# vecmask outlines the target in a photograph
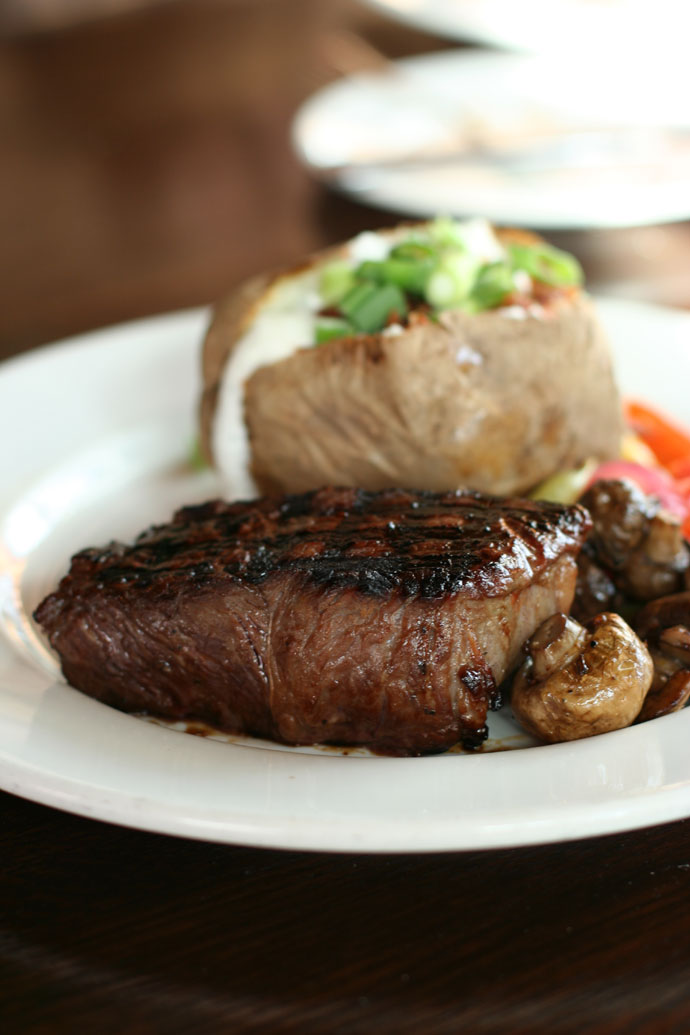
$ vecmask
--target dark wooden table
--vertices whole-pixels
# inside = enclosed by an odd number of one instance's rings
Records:
[[[9,1033],[99,1033],[278,1032],[686,1033],[690,1027],[690,822],[576,843],[481,853],[393,857],[336,856],[216,846],[116,828],[3,795],[0,799],[0,1030]],[[0,185],[0,357],[70,334],[137,316],[206,303],[246,275],[393,217],[330,195],[312,183],[290,154],[289,117],[301,99],[335,74],[323,36],[343,28],[357,31],[391,57],[443,47],[442,41],[388,23],[349,0],[204,0],[159,5],[49,31],[16,18],[0,25],[0,127],[3,143]],[[690,307],[690,227],[686,225],[556,236],[581,256],[594,287]]]

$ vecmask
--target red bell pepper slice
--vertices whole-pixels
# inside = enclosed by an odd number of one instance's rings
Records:
[[[690,430],[683,428],[681,424],[659,412],[645,403],[631,399],[624,402],[624,414],[626,421],[637,435],[649,446],[660,464],[673,472],[671,464],[680,464],[683,470],[690,474]]]

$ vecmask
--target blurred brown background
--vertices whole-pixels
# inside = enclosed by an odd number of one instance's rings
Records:
[[[17,1],[4,8],[0,49],[0,135],[4,144],[0,173],[0,313],[0,348],[6,353],[79,330],[144,314],[208,302],[235,280],[263,266],[290,260],[339,232],[351,232],[352,212],[322,211],[331,201],[314,186],[292,156],[289,137],[290,119],[301,99],[337,74],[323,40],[343,25],[375,35],[380,20],[349,0],[215,0],[138,4],[130,0]],[[401,54],[436,45],[420,34],[393,29],[389,40]]]
[[[286,261],[365,226],[395,219],[332,195],[312,182],[291,154],[290,119],[300,102],[323,83],[370,60],[369,45],[391,58],[447,47],[450,43],[395,24],[353,0],[7,0],[0,7],[0,241],[0,356],[90,328],[143,315],[210,302],[246,274]],[[571,235],[559,242],[577,251],[595,287],[681,305],[690,305],[687,282],[690,230],[685,226]]]

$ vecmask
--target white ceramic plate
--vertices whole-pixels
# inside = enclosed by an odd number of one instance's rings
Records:
[[[684,63],[668,61],[661,75],[640,74],[639,61],[619,61],[613,73],[610,63],[588,62],[586,76],[566,57],[532,57],[512,54],[451,51],[397,62],[382,72],[359,74],[336,81],[313,95],[300,109],[293,124],[293,143],[298,156],[317,177],[362,201],[411,216],[428,217],[441,212],[459,216],[482,215],[498,223],[545,228],[626,227],[671,221],[690,217],[690,113]],[[519,164],[477,158],[424,164],[375,164],[382,159],[399,159],[413,152],[437,153],[472,145],[505,150],[557,132],[569,134],[565,146],[523,158]],[[620,135],[602,142],[602,132],[614,129]]]
[[[449,39],[471,41],[533,53],[555,51],[586,54],[588,63],[599,50],[612,60],[618,50],[634,51],[643,57],[662,47],[667,55],[676,47],[681,48],[687,33],[689,18],[687,6],[677,0],[657,0],[652,18],[648,0],[511,0],[363,0],[370,6],[392,18]]]
[[[690,710],[640,726],[573,744],[533,747],[503,713],[492,717],[490,747],[510,750],[409,759],[372,757],[363,752],[288,749],[244,738],[204,739],[111,710],[66,686],[28,615],[66,568],[71,552],[83,546],[134,535],[150,522],[167,519],[177,505],[213,496],[217,486],[211,473],[194,473],[185,461],[194,432],[199,345],[207,315],[196,311],[132,324],[37,351],[0,366],[0,405],[6,442],[0,526],[0,618],[5,636],[0,638],[0,788],[72,812],[144,829],[216,841],[287,848],[382,852],[485,848],[569,839],[644,826],[690,815]],[[622,385],[688,420],[687,384],[690,373],[690,315],[608,300],[600,305],[614,342]]]

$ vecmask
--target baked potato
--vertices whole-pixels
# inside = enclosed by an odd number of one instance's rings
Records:
[[[219,304],[203,345],[202,448],[224,477],[229,495],[306,491],[328,483],[374,489],[399,486],[442,491],[462,486],[497,495],[523,494],[560,469],[619,455],[621,428],[620,405],[608,345],[592,303],[580,287],[579,269],[573,259],[523,231],[495,231],[485,223],[438,221],[369,234],[317,255],[298,269],[252,279]],[[388,309],[371,315],[387,290]],[[385,279],[390,266],[397,284]]]

